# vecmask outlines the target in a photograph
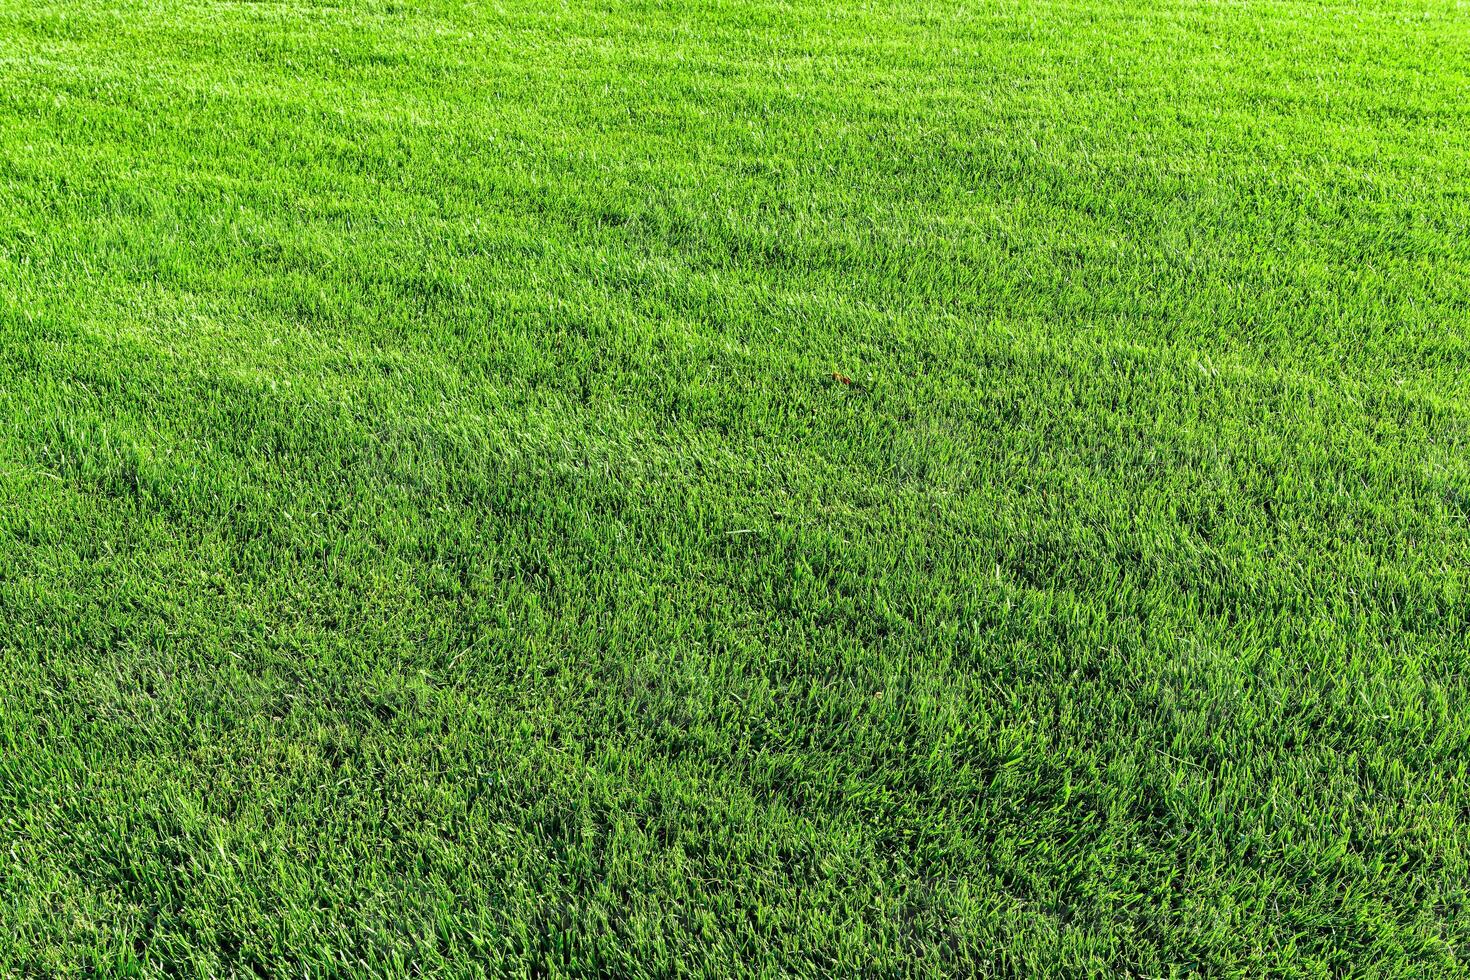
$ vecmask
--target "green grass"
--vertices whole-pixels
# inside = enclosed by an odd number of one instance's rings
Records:
[[[1470,13],[1463,0],[695,2],[0,0],[0,975],[235,976],[1466,975],[1470,962]]]

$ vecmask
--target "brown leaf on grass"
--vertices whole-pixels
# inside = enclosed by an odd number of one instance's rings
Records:
[[[832,374],[833,379],[845,385],[850,386],[854,384],[853,379],[842,373],[835,371]]]

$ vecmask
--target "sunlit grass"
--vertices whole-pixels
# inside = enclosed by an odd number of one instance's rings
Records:
[[[652,3],[0,2],[0,973],[57,976],[649,976],[1457,974],[1470,938],[1470,596],[1470,18],[1458,3]]]

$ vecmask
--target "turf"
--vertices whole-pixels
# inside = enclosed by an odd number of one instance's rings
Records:
[[[1470,15],[1448,0],[693,2],[0,0],[0,974],[60,976],[1465,975],[1470,954]]]

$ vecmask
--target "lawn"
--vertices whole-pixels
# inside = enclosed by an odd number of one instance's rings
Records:
[[[1470,968],[1470,12],[1464,0],[608,1],[0,0],[0,976],[1413,976],[1464,976]]]

